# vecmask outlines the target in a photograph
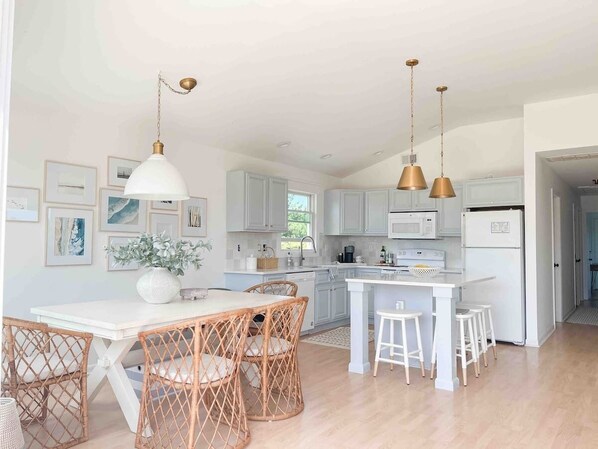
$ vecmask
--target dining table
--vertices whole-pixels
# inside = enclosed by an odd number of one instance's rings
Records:
[[[150,304],[137,297],[131,298],[76,302],[59,305],[33,307],[29,310],[39,321],[58,328],[93,333],[92,347],[98,358],[88,377],[88,400],[92,401],[107,381],[110,385],[131,431],[136,433],[140,407],[140,403],[123,365],[123,361],[135,343],[140,332],[183,321],[245,308],[258,309],[290,298],[285,296],[217,290],[210,290],[206,299],[190,300],[177,299],[165,304]]]

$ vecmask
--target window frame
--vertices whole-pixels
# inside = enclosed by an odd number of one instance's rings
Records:
[[[311,234],[316,234],[316,201],[317,201],[315,193],[302,191],[293,189],[289,189],[287,195],[287,219],[288,223],[292,222],[288,218],[289,212],[307,213],[310,218],[308,231],[314,239],[316,247],[317,248],[317,236]],[[288,196],[292,194],[293,194],[309,197],[309,211],[289,209],[288,204]],[[290,239],[283,236],[284,232],[280,234],[279,250],[286,256],[288,252],[295,256],[300,254],[300,249],[288,249],[282,248],[283,242],[299,242],[301,239]],[[309,249],[305,248],[303,252],[306,254],[315,254],[313,248]]]

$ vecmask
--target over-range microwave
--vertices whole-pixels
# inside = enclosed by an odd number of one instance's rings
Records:
[[[438,212],[433,211],[431,212],[390,212],[388,218],[388,237],[394,239],[438,239],[437,228]]]

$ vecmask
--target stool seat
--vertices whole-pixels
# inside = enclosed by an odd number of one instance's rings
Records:
[[[400,309],[381,309],[376,312],[379,316],[383,316],[391,319],[394,318],[401,318],[410,319],[422,316],[422,312],[414,310]]]
[[[459,303],[459,306],[463,308],[470,309],[477,309],[481,310],[484,309],[488,309],[492,307],[489,305],[477,304],[473,304]]]

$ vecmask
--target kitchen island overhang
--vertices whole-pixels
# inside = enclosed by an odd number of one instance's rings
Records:
[[[477,276],[464,274],[442,273],[434,277],[416,277],[409,274],[391,274],[363,276],[345,279],[350,293],[351,323],[351,359],[348,368],[349,372],[363,374],[370,370],[368,339],[368,326],[369,296],[372,289],[374,294],[374,311],[381,308],[394,308],[397,300],[404,301],[406,308],[423,311],[422,322],[422,336],[426,366],[429,367],[432,339],[432,312],[435,300],[437,335],[437,375],[434,386],[438,389],[453,391],[459,386],[455,356],[457,329],[455,318],[456,305],[460,299],[460,289],[471,284],[493,280],[494,276]]]

